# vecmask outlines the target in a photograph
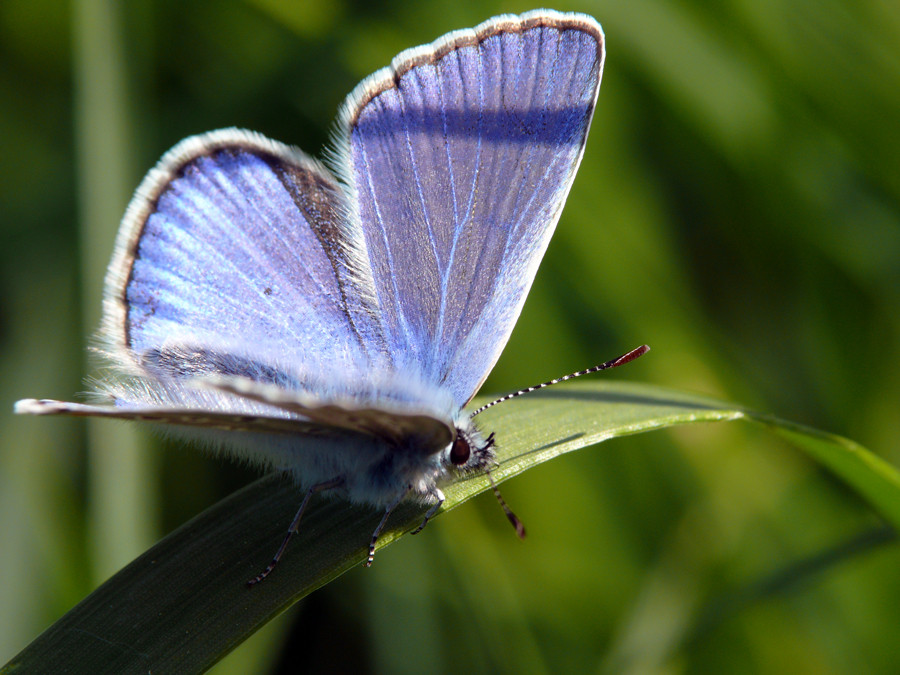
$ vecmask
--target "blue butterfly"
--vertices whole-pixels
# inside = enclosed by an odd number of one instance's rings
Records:
[[[212,440],[234,455],[293,473],[307,492],[290,532],[294,532],[311,495],[329,489],[353,502],[381,506],[386,512],[372,539],[370,554],[391,510],[405,498],[431,505],[425,522],[445,500],[439,485],[460,472],[487,470],[494,460],[493,435],[484,436],[464,409],[495,364],[517,320],[580,163],[599,89],[604,57],[603,31],[592,17],[541,10],[517,16],[500,16],[401,53],[389,66],[364,79],[343,103],[327,167],[299,150],[245,130],[227,129],[188,138],[169,151],[141,183],[123,219],[106,279],[100,348],[118,373],[100,387],[106,406],[28,399],[16,404],[19,413],[89,415],[179,424],[188,436]]]

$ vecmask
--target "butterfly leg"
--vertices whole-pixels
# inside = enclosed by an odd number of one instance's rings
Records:
[[[393,502],[389,504],[385,511],[384,515],[373,533],[370,543],[367,560],[364,566],[370,567],[373,562],[376,544],[379,537],[384,528],[391,513],[404,499],[409,492],[410,487],[407,487]]]
[[[495,438],[495,433],[491,432],[487,438],[484,446],[480,449],[483,451],[495,446],[496,443]]]
[[[430,494],[438,500],[427,512],[421,524],[416,529],[411,532],[411,534],[416,534],[423,530],[428,521],[435,515],[445,501],[445,497],[443,493],[440,489],[433,487]]]
[[[339,478],[333,480],[322,482],[311,486],[307,491],[282,543],[271,561],[265,569],[259,574],[248,582],[247,586],[252,586],[262,581],[270,574],[281,558],[291,538],[298,532],[301,519],[306,508],[313,495],[322,491],[335,488],[341,485],[343,480]]]

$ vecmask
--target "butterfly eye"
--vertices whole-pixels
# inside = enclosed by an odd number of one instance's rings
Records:
[[[469,459],[471,453],[470,446],[467,440],[460,434],[455,440],[450,451],[450,459],[451,463],[458,466],[466,463]]]

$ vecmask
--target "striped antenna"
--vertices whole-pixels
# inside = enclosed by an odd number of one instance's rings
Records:
[[[555,379],[508,394],[484,405],[473,412],[470,417],[474,417],[491,407],[519,396],[553,385],[582,376],[605,370],[623,365],[647,353],[651,348],[647,345],[643,345],[621,356],[602,364]]]

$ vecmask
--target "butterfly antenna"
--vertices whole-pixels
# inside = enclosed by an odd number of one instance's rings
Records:
[[[647,353],[651,348],[647,345],[643,345],[616,358],[599,365],[583,370],[508,394],[484,405],[472,412],[470,417],[474,417],[491,407],[519,396],[578,377],[613,368],[623,365]],[[512,515],[500,498],[501,504],[507,512],[508,517]],[[495,494],[499,497],[496,487],[494,487]]]
[[[515,529],[517,535],[520,539],[524,539],[526,535],[526,531],[523,523],[515,514],[506,503],[501,494],[490,472],[486,472],[489,479],[492,490],[506,516]]]

